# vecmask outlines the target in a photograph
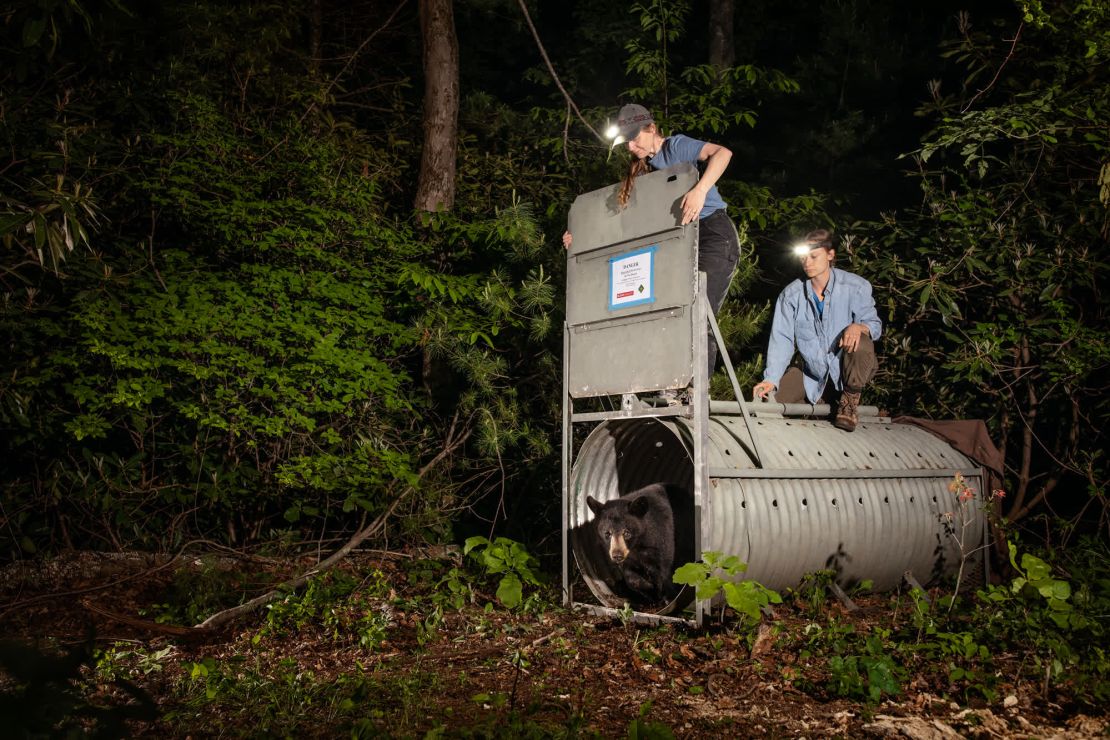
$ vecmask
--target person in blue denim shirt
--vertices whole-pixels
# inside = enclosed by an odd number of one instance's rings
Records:
[[[859,420],[857,411],[863,387],[874,377],[877,365],[873,341],[881,337],[882,325],[877,313],[870,283],[860,276],[834,267],[835,252],[829,231],[821,229],[809,233],[799,255],[806,279],[795,280],[782,291],[776,302],[763,380],[754,387],[752,395],[764,398],[777,388],[776,401],[783,403],[838,401],[835,426],[853,432]],[[790,364],[796,350],[801,357],[802,367]]]
[[[735,227],[727,213],[727,206],[715,185],[728,167],[732,154],[728,147],[678,134],[663,137],[649,110],[638,104],[626,104],[618,111],[614,144],[626,143],[632,157],[629,168],[618,194],[618,201],[622,208],[629,202],[637,176],[683,163],[693,163],[702,170],[698,182],[683,198],[681,205],[682,225],[699,221],[698,269],[707,275],[706,297],[713,315],[717,314],[725,298],[739,258],[739,238]],[[708,341],[708,375],[712,377],[719,349],[710,331]],[[568,230],[563,237],[564,246],[570,248],[572,236]],[[667,396],[671,403],[677,402],[677,394]]]

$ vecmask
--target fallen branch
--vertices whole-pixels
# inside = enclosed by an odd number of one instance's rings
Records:
[[[368,538],[378,533],[401,503],[415,490],[415,486],[411,485],[395,498],[391,505],[372,522],[355,533],[346,543],[330,556],[299,576],[285,581],[272,590],[245,603],[213,614],[193,628],[197,630],[210,630],[226,625],[242,616],[278,599],[299,587],[315,576],[325,572],[333,567]],[[461,432],[456,432],[458,417],[457,413],[448,431],[443,449],[430,461],[419,470],[416,476],[417,482],[462,444],[470,435],[471,427]]]
[[[152,575],[165,569],[179,564],[180,559],[187,549],[198,544],[213,545],[209,540],[198,539],[189,541],[182,545],[176,554],[160,565],[137,572],[103,584],[61,592],[45,594],[10,603],[0,612],[0,619],[17,610],[34,604],[57,599],[83,595],[105,590],[136,579]]]
[[[208,633],[210,630],[201,630],[194,628],[139,619],[128,615],[115,612],[100,607],[83,598],[80,603],[86,610],[105,617],[113,621],[118,622],[149,633],[174,637],[193,637]]]

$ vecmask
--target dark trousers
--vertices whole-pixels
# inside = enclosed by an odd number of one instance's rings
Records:
[[[707,289],[706,294],[712,314],[716,316],[725,297],[739,258],[739,241],[736,229],[725,209],[720,209],[699,221],[698,269],[707,275]],[[708,373],[711,378],[715,368],[718,349],[711,330],[708,330]]]
[[[873,377],[877,369],[877,361],[873,341],[869,335],[861,334],[859,346],[855,352],[842,351],[840,355],[841,359],[841,380],[844,389],[851,392],[860,392]],[[803,370],[796,365],[791,365],[781,379],[775,397],[778,403],[808,403],[803,382]],[[837,402],[840,392],[827,383],[819,400],[829,404]]]

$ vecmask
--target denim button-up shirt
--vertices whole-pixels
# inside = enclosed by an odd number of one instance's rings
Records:
[[[844,329],[851,323],[859,323],[867,326],[872,339],[877,340],[881,336],[882,325],[877,313],[870,283],[861,276],[832,267],[829,283],[825,288],[823,318],[818,314],[809,280],[800,278],[788,285],[777,298],[768,349],[764,379],[778,386],[791,361],[795,347],[804,360],[804,384],[806,395],[811,403],[818,403],[827,382],[831,381],[836,389],[842,389],[839,339]]]

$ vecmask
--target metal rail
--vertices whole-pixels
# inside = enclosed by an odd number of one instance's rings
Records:
[[[744,401],[743,412],[736,401],[711,401],[710,410],[712,415],[773,415],[789,417],[827,417],[834,411],[829,404],[781,403],[770,401],[749,402]],[[860,419],[885,419],[879,413],[878,406],[860,405],[857,412]]]
[[[732,479],[880,479],[930,478],[951,479],[958,473],[968,478],[980,476],[980,469],[957,468],[942,469],[900,470],[838,469],[786,469],[770,470],[761,468],[737,469],[713,467],[708,470],[709,478]]]

